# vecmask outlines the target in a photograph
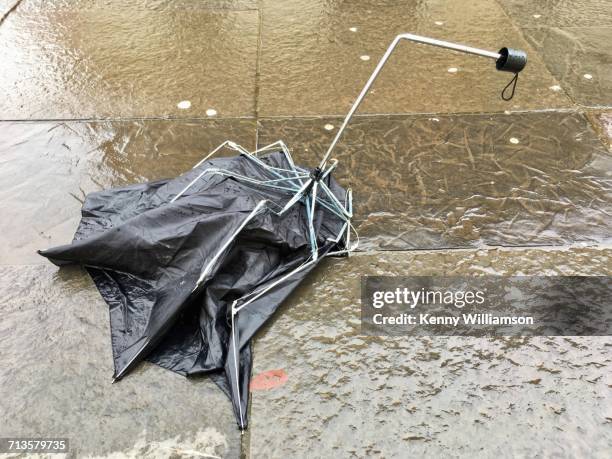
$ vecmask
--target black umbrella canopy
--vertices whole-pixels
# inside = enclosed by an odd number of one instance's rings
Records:
[[[72,243],[39,252],[57,265],[75,263],[85,266],[109,307],[115,379],[120,379],[144,359],[184,375],[210,373],[215,381],[231,398],[239,427],[246,428],[251,361],[250,339],[324,256],[347,254],[352,198],[332,179],[331,172],[335,163],[323,171],[295,167],[287,148],[279,142],[253,154],[230,142],[223,145],[238,150],[238,156],[205,160],[183,175],[176,178],[96,192],[88,195],[82,209],[82,218]]]

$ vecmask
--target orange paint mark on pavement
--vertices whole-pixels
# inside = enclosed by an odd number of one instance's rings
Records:
[[[250,391],[269,390],[280,386],[285,384],[288,380],[288,376],[283,369],[273,369],[261,373],[253,377],[250,384]]]

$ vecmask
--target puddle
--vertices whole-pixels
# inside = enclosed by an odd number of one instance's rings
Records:
[[[282,389],[253,393],[250,452],[255,457],[278,456],[295,457],[312,450],[334,451],[359,457],[403,457],[407,448],[417,457],[480,457],[485,444],[487,456],[507,457],[555,455],[577,457],[597,456],[608,450],[612,436],[607,424],[610,377],[609,337],[524,337],[484,339],[451,337],[371,337],[360,334],[359,279],[361,275],[529,275],[610,274],[610,250],[565,249],[559,250],[506,250],[400,253],[353,256],[348,260],[326,262],[290,300],[255,343],[254,373],[270,368],[283,368],[292,375]],[[269,418],[284,420],[270,427]]]

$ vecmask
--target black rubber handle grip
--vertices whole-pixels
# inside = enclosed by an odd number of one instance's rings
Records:
[[[508,48],[504,47],[498,52],[501,56],[497,59],[496,64],[497,70],[501,71],[505,71],[515,73],[519,73],[526,66],[527,60],[527,55],[524,51],[516,49]]]

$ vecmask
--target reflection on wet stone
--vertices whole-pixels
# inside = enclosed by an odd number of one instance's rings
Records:
[[[605,44],[612,42],[612,18],[606,27],[585,27],[524,29],[524,34],[532,46],[538,51],[549,70],[558,80],[574,101],[585,106],[604,107],[612,107],[612,49]],[[612,8],[607,7],[607,11],[612,13]]]
[[[223,117],[252,115],[255,111],[254,102],[258,12],[254,11],[225,11],[173,9],[167,11],[144,8],[125,9],[121,8],[23,8],[19,6],[0,26],[0,90],[0,110],[2,119],[58,119],[128,117],[177,117],[192,118],[205,117],[207,109],[214,107]],[[176,105],[183,100],[191,100],[191,110],[182,110]],[[219,65],[229,61],[232,65]]]
[[[608,171],[612,169],[612,158],[584,116],[576,114],[545,113],[539,114],[369,118],[360,116],[352,122],[337,152],[339,181],[355,190],[356,225],[362,239],[361,249],[388,249],[465,247],[481,245],[560,245],[578,242],[596,243],[609,241],[612,210],[611,200],[612,184]],[[280,138],[293,147],[296,161],[313,165],[333,136],[321,128],[325,121],[309,120],[260,120],[260,146]]]
[[[515,23],[520,27],[561,26],[571,27],[612,25],[612,11],[608,0],[497,0]]]

